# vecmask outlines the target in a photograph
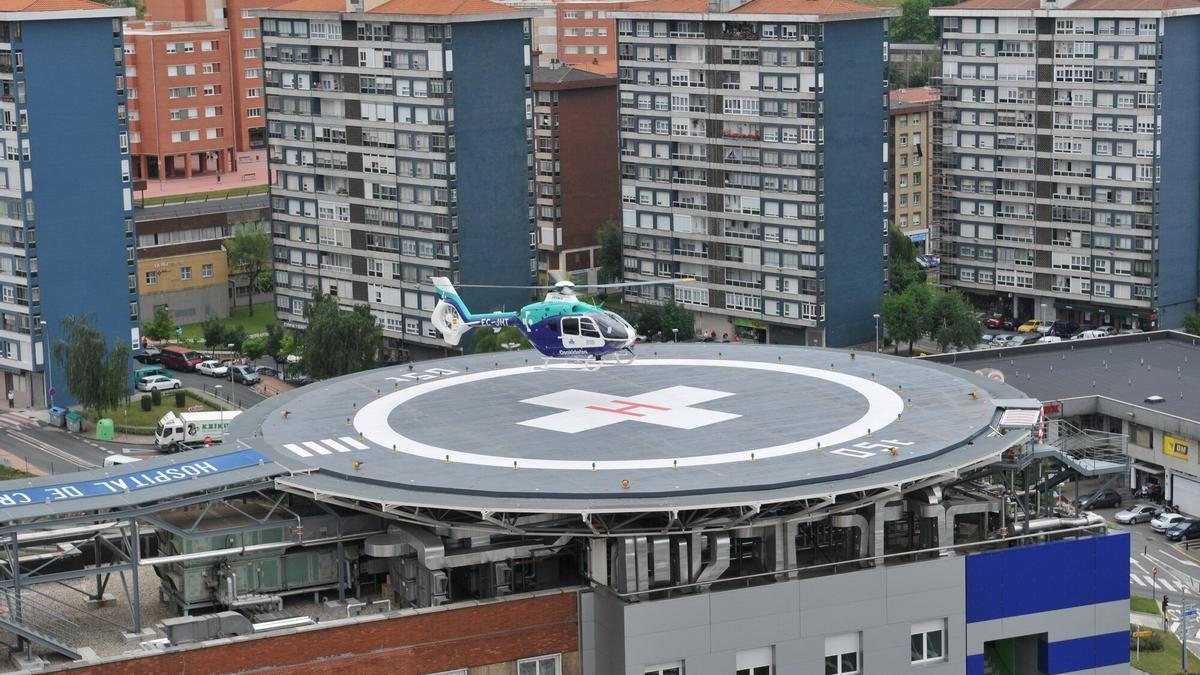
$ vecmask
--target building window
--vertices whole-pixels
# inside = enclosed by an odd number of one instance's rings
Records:
[[[243,39],[253,39],[257,38],[259,33],[258,29],[250,28],[243,30]]]
[[[946,628],[944,618],[915,624],[911,628],[911,662],[915,664],[936,661],[941,661],[945,659],[945,634]]]
[[[261,88],[250,88],[246,90],[246,98],[257,98],[261,97]]]
[[[262,118],[262,108],[255,108],[248,108],[246,112],[246,116],[252,118]]]
[[[773,675],[773,647],[769,646],[738,652],[736,656],[736,675]]]
[[[244,49],[243,56],[248,59],[255,58],[259,58],[261,54],[261,50],[258,48],[250,48],[248,49]]]
[[[202,267],[202,278],[210,278],[214,276],[214,271],[213,264],[203,264]]]
[[[260,77],[261,73],[260,69],[256,68],[250,68],[245,70],[245,78],[251,79],[255,79]]]
[[[861,672],[860,656],[861,644],[861,634],[856,632],[827,638],[825,640],[825,675],[855,675]]]
[[[559,675],[560,671],[561,654],[551,655],[519,660],[517,663],[517,675]]]
[[[192,279],[192,267],[188,266],[184,266],[180,268],[180,280],[185,281]]]
[[[157,272],[153,271],[148,271],[145,275],[145,280],[147,285],[153,285],[157,284]]]
[[[644,670],[644,675],[683,675],[684,671],[682,662],[673,662],[675,663],[663,664],[649,667]]]

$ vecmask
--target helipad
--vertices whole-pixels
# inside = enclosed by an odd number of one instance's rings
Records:
[[[236,419],[231,435],[241,444],[269,453],[298,474],[278,481],[289,489],[368,501],[426,507],[539,511],[602,511],[758,504],[861,490],[910,481],[989,461],[1016,442],[1016,434],[1001,434],[999,420],[1006,406],[1037,407],[1013,388],[944,366],[872,354],[796,347],[691,344],[642,346],[636,362],[587,370],[544,366],[532,352],[469,356],[377,370],[312,385],[262,403]]]

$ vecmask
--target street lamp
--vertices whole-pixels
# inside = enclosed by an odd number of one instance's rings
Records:
[[[875,325],[875,351],[878,353],[880,350],[879,339],[880,327],[879,322],[880,318],[880,314],[874,312],[873,316]]]
[[[48,408],[53,406],[53,387],[52,380],[51,359],[48,335],[48,323],[44,320],[40,320],[39,324],[41,328],[44,348],[44,357],[46,368],[45,373],[44,392],[46,399]]]
[[[1047,311],[1047,303],[1040,303],[1041,311],[1041,315],[1039,318],[1046,321]]]
[[[223,429],[223,407],[218,402],[219,414],[219,420],[221,428]],[[223,387],[223,385],[218,384],[213,387],[219,402],[220,399],[220,391]]]

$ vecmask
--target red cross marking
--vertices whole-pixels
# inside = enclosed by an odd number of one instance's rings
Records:
[[[644,413],[632,412],[639,408],[645,408],[658,411],[668,411],[672,409],[665,407],[614,399],[611,403],[623,405],[623,407],[614,409],[595,405],[585,406],[589,409],[637,417],[644,417]]]

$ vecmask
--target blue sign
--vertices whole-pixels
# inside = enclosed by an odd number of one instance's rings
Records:
[[[154,469],[133,472],[92,480],[0,492],[0,508],[118,494],[209,476],[273,461],[256,450],[248,449],[231,453],[179,463]]]

